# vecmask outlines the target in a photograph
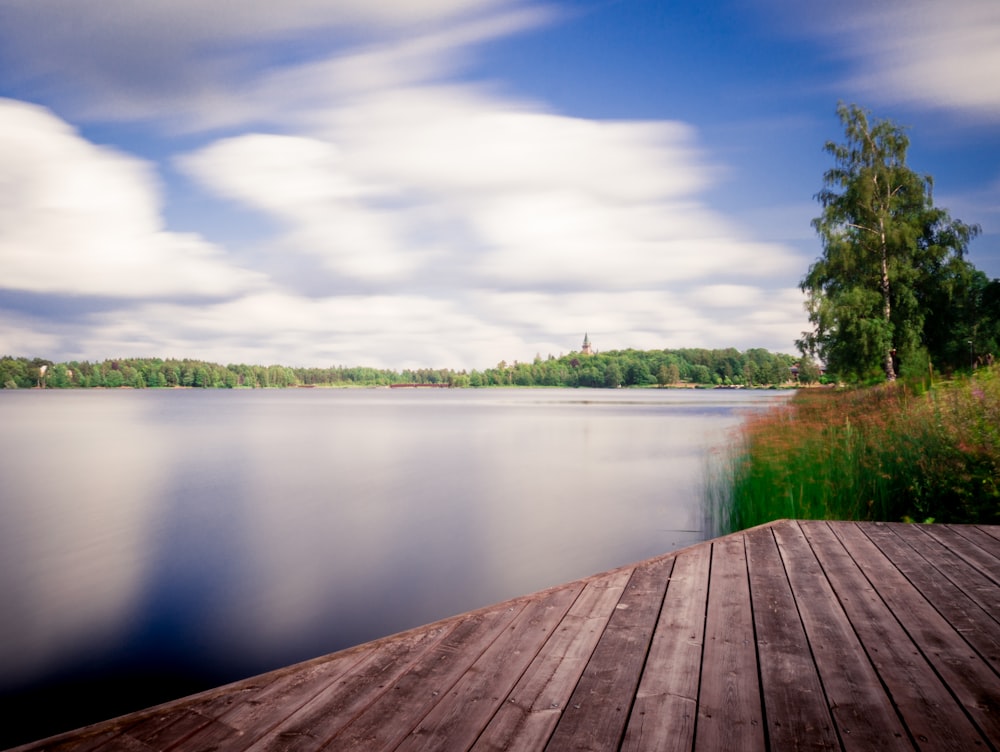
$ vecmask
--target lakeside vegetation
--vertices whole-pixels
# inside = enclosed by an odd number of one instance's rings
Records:
[[[689,348],[645,351],[624,350],[587,354],[580,352],[543,359],[538,355],[531,363],[505,362],[484,370],[410,369],[399,371],[360,367],[299,368],[237,364],[223,365],[204,361],[151,358],[110,359],[97,362],[82,361],[56,362],[47,359],[0,356],[0,385],[6,388],[177,388],[281,388],[311,386],[340,387],[371,387],[398,384],[429,384],[462,387],[525,386],[618,388],[636,386],[768,386],[789,384],[795,378],[807,383],[819,379],[819,369],[809,363],[801,364],[794,356],[757,349],[749,350]]]
[[[1000,524],[1000,369],[983,367],[972,375],[926,385],[898,381],[863,388],[801,390],[787,403],[763,413],[749,416],[709,477],[709,503],[715,532],[730,532],[782,518]]]
[[[823,210],[812,222],[824,248],[801,282],[812,328],[797,342],[800,351],[824,362],[831,376],[855,388],[801,391],[779,409],[749,417],[716,467],[709,470],[707,511],[714,533],[738,530],[782,518],[794,518],[999,524],[1000,516],[1000,377],[993,364],[1000,338],[1000,280],[990,280],[965,259],[971,241],[981,233],[981,227],[954,219],[933,201],[931,176],[916,173],[905,163],[909,142],[904,127],[874,117],[856,105],[837,107],[846,140],[824,146],[834,160],[816,197]],[[935,381],[934,373],[952,374],[968,368],[967,376]]]

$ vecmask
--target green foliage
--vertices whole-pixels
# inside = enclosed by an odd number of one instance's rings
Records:
[[[934,519],[941,522],[998,524],[1000,513],[1000,372],[983,368],[972,378],[915,387],[902,381],[863,389],[841,390],[823,389],[801,390],[790,403],[765,414],[748,418],[731,452],[723,455],[710,480],[711,503],[718,532],[741,529],[779,518],[846,519],[894,521]]]
[[[546,360],[537,359],[532,363],[499,363],[495,368],[471,372],[472,384],[610,388],[655,386],[709,386],[719,384],[744,384],[742,376],[747,362],[752,362],[756,386],[788,385],[792,380],[791,369],[797,362],[791,355],[771,353],[763,349],[749,350],[745,353],[730,348],[722,350],[694,349],[637,351],[633,350],[611,351],[590,355],[574,353],[556,358],[551,356]],[[735,373],[742,374],[735,379],[729,378]]]
[[[865,109],[841,104],[837,110],[847,138],[843,144],[828,142],[825,148],[836,164],[824,174],[823,188],[816,196],[824,211],[812,222],[823,243],[823,254],[809,269],[800,286],[808,296],[807,308],[813,329],[798,342],[800,349],[825,361],[830,371],[851,382],[870,381],[881,372],[890,381],[897,376],[896,364],[924,351],[935,363],[953,364],[956,344],[978,316],[967,301],[976,281],[976,270],[963,259],[970,242],[981,229],[950,218],[948,212],[933,205],[931,176],[918,175],[905,164],[909,141],[903,129],[887,120],[871,120]]]
[[[97,363],[82,361],[58,364],[36,359],[0,357],[0,384],[13,388],[47,387],[52,388],[122,387],[141,388],[282,388],[302,386],[385,386],[393,384],[446,384],[453,387],[540,386],[615,388],[623,387],[703,385],[741,383],[741,377],[732,380],[733,374],[753,373],[752,385],[760,386],[789,384],[795,357],[754,349],[742,354],[731,348],[723,350],[694,349],[638,351],[634,350],[612,351],[591,355],[577,353],[544,359],[536,357],[532,363],[500,363],[494,368],[471,372],[424,368],[395,371],[365,367],[293,368],[277,365],[264,366],[239,364],[221,365],[204,361],[143,358],[107,360]]]
[[[29,363],[27,359],[23,358],[14,358],[6,356],[0,358],[0,379],[6,388],[28,388],[35,385],[28,374],[29,368]]]

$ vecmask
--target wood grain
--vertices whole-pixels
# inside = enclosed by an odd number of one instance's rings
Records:
[[[605,750],[690,752],[694,750],[844,750],[848,752],[1000,749],[1000,527],[780,521],[569,583],[18,748],[19,752],[92,752],[386,750]]]

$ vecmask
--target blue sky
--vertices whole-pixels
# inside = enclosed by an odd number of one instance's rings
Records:
[[[910,129],[910,166],[935,178],[935,200],[957,218],[983,226],[968,258],[991,277],[1000,277],[1000,9],[995,0],[847,0],[834,6],[778,0],[731,2],[432,0],[297,0],[206,4],[196,0],[0,0],[0,353],[68,360],[134,356],[193,357],[221,362],[474,368],[577,350],[586,331],[598,349],[735,346],[790,352],[807,324],[798,283],[821,249],[809,223],[819,210],[813,198],[830,163],[822,144],[841,137],[837,101],[859,104]]]

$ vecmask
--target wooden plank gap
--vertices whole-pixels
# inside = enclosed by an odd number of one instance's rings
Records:
[[[490,645],[448,692],[447,699],[434,706],[396,749],[400,752],[432,752],[443,749],[456,752],[470,748],[499,709],[582,591],[583,584],[578,582],[563,588],[550,590],[542,597],[532,601]]]
[[[806,533],[808,526],[822,523],[798,523],[774,529],[774,534],[809,647],[809,651],[816,666],[840,746],[849,752],[875,749],[896,752],[913,749],[910,736],[836,595],[827,573]]]
[[[864,575],[876,590],[899,625],[958,705],[961,711],[986,739],[1000,739],[1000,683],[995,672],[939,612],[934,607],[930,600],[906,577],[897,564],[858,525],[843,525],[836,528],[836,533],[852,556],[865,562]]]
[[[1000,586],[980,569],[958,554],[938,538],[925,532],[927,525],[899,523],[885,523],[885,527],[889,528],[931,567],[966,595],[982,609],[992,621],[1000,624]]]
[[[949,544],[957,553],[982,571],[1000,586],[1000,545],[995,538],[976,526],[964,525],[926,525],[926,532]],[[964,541],[965,545],[960,544]]]
[[[760,701],[760,711],[764,748],[771,749],[771,738],[767,715],[767,704],[765,695],[764,680],[765,669],[761,664],[761,634],[759,628],[757,608],[758,602],[754,597],[754,590],[752,578],[749,544],[750,536],[756,534],[749,531],[742,538],[746,563],[746,574],[749,599],[749,609],[750,623],[753,633],[753,643],[757,672],[758,690]],[[770,528],[766,528],[763,533],[773,538]]]
[[[1000,622],[995,618],[1000,590],[987,578],[943,547],[935,540],[914,531],[914,526],[901,523],[865,526],[864,532],[894,564],[905,577],[924,597],[941,618],[966,642],[970,649],[1000,678]],[[912,546],[912,535],[919,535],[923,550]],[[968,591],[982,595],[986,605],[970,595]]]
[[[624,752],[679,752],[692,749],[696,722],[711,562],[711,546],[700,546],[678,554],[666,588],[663,602],[621,747]]]
[[[869,542],[869,547],[849,550],[841,534],[856,528],[855,523],[829,523],[808,527],[810,540],[827,573],[834,590],[882,684],[898,711],[916,746],[960,752],[982,747],[983,739],[953,695],[896,617],[881,593],[872,581],[866,567],[876,567],[885,557]]]
[[[671,557],[668,562],[660,562],[657,568],[657,577],[662,579],[662,585],[658,578],[651,592],[655,595],[659,594],[659,604],[650,610],[655,612],[644,647],[640,645],[641,660],[639,662],[638,671],[632,689],[631,695],[627,700],[627,708],[616,748],[621,748],[627,732],[627,725],[635,710],[639,686],[649,664],[653,641],[658,623],[663,613],[666,598],[676,566],[677,557]],[[653,604],[657,600],[653,597]]]
[[[829,707],[829,702],[816,659],[806,634],[806,627],[791,585],[786,563],[779,548],[774,529],[749,531],[746,537],[752,608],[757,648],[767,747],[780,750],[840,750],[841,744]]]
[[[712,547],[712,565],[709,588],[702,673],[694,748],[718,752],[729,750],[764,750],[765,736],[759,679],[759,671],[750,604],[750,589],[744,535],[717,540]]]
[[[233,728],[245,745],[262,736],[307,704],[315,694],[327,688],[365,659],[375,647],[358,646],[334,654],[311,660],[270,673],[239,682],[196,697],[190,707],[197,712],[216,721],[211,731],[203,731],[202,734],[221,734],[227,728]],[[214,738],[205,737],[204,743],[211,745],[219,742]]]
[[[634,571],[622,568],[587,580],[584,588],[478,739],[473,747],[473,751],[512,749],[534,750],[543,748],[556,725],[596,648]]]
[[[496,609],[473,612],[467,618],[459,620],[446,639],[440,643],[421,661],[403,674],[387,691],[329,740],[324,749],[393,749],[407,737],[434,706],[446,698],[449,691],[527,605],[530,599],[525,598],[502,605]]]
[[[264,752],[272,750],[287,752],[298,749],[312,749],[330,739],[362,713],[368,706],[378,702],[400,677],[417,665],[442,643],[459,625],[450,621],[448,626],[403,633],[398,639],[387,642],[378,650],[372,650],[360,661],[295,712],[247,748],[248,752]]]
[[[578,683],[547,744],[546,749],[559,750],[570,748],[603,751],[618,748],[621,743],[655,625],[661,609],[668,578],[675,559],[671,557],[644,563],[636,567]]]
[[[1000,564],[995,555],[991,554],[989,549],[984,549],[974,544],[959,532],[958,526],[938,524],[918,525],[919,531],[939,542],[943,546],[981,572],[994,583],[1000,586]]]
[[[985,526],[983,525],[976,525],[977,529],[993,538],[997,541],[996,545],[1000,546],[1000,526],[992,525]]]
[[[698,742],[698,730],[700,714],[699,704],[702,692],[702,685],[704,678],[705,656],[707,637],[707,628],[709,608],[709,598],[712,588],[712,566],[714,549],[718,539],[706,544],[709,558],[708,571],[708,581],[706,585],[703,620],[703,636],[700,653],[697,692],[695,700],[695,711],[694,726],[692,731],[691,750],[695,749]]]
[[[188,709],[181,712],[162,712],[144,719],[125,729],[123,735],[139,741],[161,752],[178,747],[213,722],[212,720]]]

